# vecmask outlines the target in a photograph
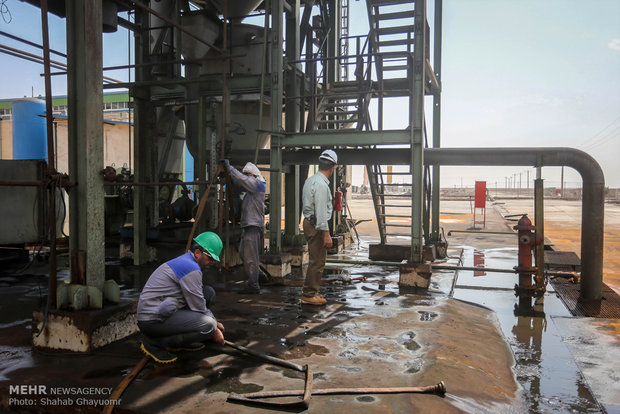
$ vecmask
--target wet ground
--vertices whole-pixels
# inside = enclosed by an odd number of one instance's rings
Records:
[[[323,413],[333,409],[360,412],[620,412],[620,355],[618,321],[572,317],[552,289],[531,308],[519,307],[513,289],[517,277],[509,274],[462,271],[435,272],[428,292],[405,292],[398,288],[398,268],[329,263],[322,290],[329,304],[321,309],[298,305],[302,274],[287,280],[287,286],[276,285],[264,287],[261,296],[238,295],[235,291],[242,276],[239,271],[208,277],[219,293],[214,313],[226,327],[226,339],[258,351],[313,368],[314,388],[423,386],[445,381],[448,391],[444,397],[419,394],[313,396],[308,411]],[[31,405],[10,404],[11,386],[27,384],[81,388],[86,387],[109,389],[115,387],[141,358],[138,335],[102,348],[91,355],[46,354],[30,350],[30,317],[34,308],[44,305],[47,281],[44,264],[35,263],[27,269],[0,277],[0,406],[13,412],[101,412],[95,401],[56,401],[43,407],[40,397]],[[150,363],[126,391],[116,411],[121,412],[255,412],[259,409],[225,401],[229,392],[237,393],[304,388],[304,374],[248,358],[226,348],[212,347],[196,353],[180,353],[178,362],[168,365]],[[483,265],[492,268],[511,268],[516,265],[516,241],[509,236],[456,233],[448,238],[450,245],[448,264]],[[136,298],[152,267],[122,267],[110,261],[109,275],[121,283],[125,300]],[[468,202],[446,202],[442,219],[445,230],[471,227]],[[373,227],[360,226],[361,242],[331,259],[367,259],[367,244],[376,240]],[[506,231],[507,225],[495,209],[487,212],[487,230]],[[353,214],[362,214],[366,205],[352,205]]]

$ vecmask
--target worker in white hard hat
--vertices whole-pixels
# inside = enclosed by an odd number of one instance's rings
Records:
[[[240,252],[246,277],[245,286],[238,292],[244,294],[260,294],[259,278],[261,274],[259,264],[259,257],[262,250],[264,237],[264,213],[266,184],[265,179],[256,165],[248,161],[241,172],[231,166],[228,160],[224,159],[220,162],[225,166],[234,184],[245,190],[241,206],[241,218],[240,223],[242,230]]]
[[[320,283],[325,265],[327,250],[332,247],[332,240],[329,229],[328,223],[331,218],[333,210],[333,203],[331,191],[329,185],[329,180],[338,162],[337,154],[331,148],[323,151],[319,157],[319,171],[305,181],[302,194],[303,208],[303,226],[304,234],[308,242],[309,264],[302,292],[301,303],[304,304],[320,306],[326,304],[326,299],[319,293]]]

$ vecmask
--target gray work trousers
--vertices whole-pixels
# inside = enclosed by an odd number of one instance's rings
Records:
[[[311,224],[308,220],[304,218],[303,225],[304,234],[308,243],[309,263],[304,284],[302,291],[302,296],[307,297],[313,297],[319,290],[322,277],[326,261],[327,251],[324,246],[323,231],[317,230],[315,226]]]
[[[138,327],[143,334],[163,346],[170,347],[176,347],[209,340],[213,335],[217,327],[217,322],[211,313],[205,314],[187,309],[179,309],[163,321],[138,321]],[[203,291],[208,309],[215,301],[215,291],[209,286],[204,286]]]
[[[248,226],[243,228],[240,245],[240,253],[243,263],[247,286],[254,289],[259,289],[259,275],[260,271],[259,266],[259,256],[262,249],[263,229],[256,226]]]

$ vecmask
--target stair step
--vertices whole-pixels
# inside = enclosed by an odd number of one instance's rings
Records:
[[[356,106],[357,104],[357,102],[346,102],[342,103],[326,103],[319,106],[323,109],[335,108],[340,107],[344,108],[347,107]]]
[[[411,225],[396,224],[392,224],[386,223],[383,225],[386,227],[404,227],[411,228]]]
[[[393,66],[383,66],[383,71],[391,71],[408,70],[410,66],[406,65],[395,65]]]
[[[409,10],[411,11],[405,11],[389,13],[376,14],[372,16],[375,20],[389,20],[405,18],[412,18],[416,15],[414,10]]]
[[[404,218],[411,218],[411,215],[404,215],[386,214],[378,214],[381,216],[387,217]]]
[[[409,25],[405,26],[398,26],[379,28],[374,29],[374,32],[378,35],[398,34],[403,33],[413,33],[415,29],[416,28],[412,25]]]
[[[358,114],[358,111],[329,111],[325,112],[319,112],[319,115],[354,115]]]
[[[411,45],[415,43],[415,39],[411,38],[407,38],[403,39],[399,39],[391,40],[380,41],[377,43],[379,47],[383,46],[387,47],[392,46],[396,46]]]
[[[315,126],[317,124],[321,125],[334,124],[344,124],[348,123],[357,122],[357,118],[352,118],[354,119],[333,120],[318,120],[314,122]]]
[[[415,0],[369,0],[370,5],[375,6],[385,6],[389,5],[406,4],[411,4],[415,2]]]

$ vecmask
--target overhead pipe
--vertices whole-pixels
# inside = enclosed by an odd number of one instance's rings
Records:
[[[583,180],[581,242],[581,267],[580,300],[601,300],[602,292],[604,213],[604,196],[605,186],[604,175],[597,161],[588,154],[577,149],[562,147],[536,148],[516,148],[428,148],[424,150],[424,165],[459,166],[530,166],[534,167],[553,166],[569,166],[579,172]],[[386,149],[347,149],[337,150],[340,163],[348,165],[362,165],[375,163],[380,159],[382,163],[396,165],[408,165],[410,161],[410,153],[401,149],[390,148]],[[316,163],[321,150],[311,149],[283,151],[283,164],[312,164]],[[237,150],[231,158],[231,162],[241,162],[253,156]],[[258,163],[269,164],[269,150],[259,153]]]

